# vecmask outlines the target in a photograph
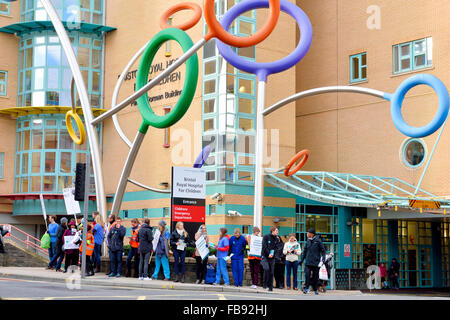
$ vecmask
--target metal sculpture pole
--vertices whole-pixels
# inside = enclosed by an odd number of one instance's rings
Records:
[[[94,117],[91,108],[86,88],[78,62],[66,31],[57,13],[50,0],[40,0],[46,11],[53,25],[58,36],[69,63],[76,85],[79,94],[85,120],[86,127],[93,167],[95,180],[98,211],[102,214],[105,222],[106,220],[106,201],[100,151],[98,138],[95,127],[92,123]]]

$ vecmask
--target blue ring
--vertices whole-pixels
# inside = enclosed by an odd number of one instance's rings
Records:
[[[391,101],[391,114],[394,124],[401,133],[412,138],[420,138],[428,136],[437,131],[444,123],[448,117],[450,100],[448,90],[442,81],[436,77],[428,74],[421,74],[410,77],[401,84],[393,95],[387,98]],[[416,127],[408,125],[403,118],[401,111],[402,104],[406,95],[409,90],[418,85],[427,85],[433,88],[439,97],[439,106],[436,115],[430,123],[421,127]]]
[[[202,168],[203,166],[206,162],[207,158],[208,158],[211,151],[211,149],[209,145],[207,145],[201,152],[196,159],[194,163],[193,168]]]

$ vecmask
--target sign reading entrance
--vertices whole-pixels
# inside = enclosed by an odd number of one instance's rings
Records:
[[[409,207],[414,208],[433,209],[440,209],[441,205],[442,204],[438,201],[417,200],[410,199],[409,202]]]
[[[197,232],[200,225],[205,223],[205,208],[206,186],[206,173],[204,169],[184,167],[172,167],[171,202],[171,230],[174,230],[176,223],[180,221],[184,223],[184,227],[189,234],[191,239],[193,239],[195,233]]]

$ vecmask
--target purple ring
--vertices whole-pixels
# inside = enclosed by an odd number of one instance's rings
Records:
[[[209,156],[211,149],[209,145],[207,145],[201,152],[197,157],[194,163],[193,168],[202,168],[206,161]]]
[[[248,73],[255,74],[260,81],[266,82],[269,75],[284,71],[296,65],[306,54],[311,46],[313,33],[311,23],[308,17],[301,8],[286,0],[280,0],[281,10],[293,17],[296,21],[300,29],[301,37],[297,47],[293,52],[286,57],[280,60],[268,63],[259,63],[245,59],[239,56],[233,51],[231,47],[217,39],[217,46],[220,53],[226,61],[235,67]],[[235,19],[246,11],[262,8],[269,8],[269,4],[268,0],[254,0],[250,1],[243,1],[234,6],[224,15],[220,21],[224,29],[228,31],[230,25]]]

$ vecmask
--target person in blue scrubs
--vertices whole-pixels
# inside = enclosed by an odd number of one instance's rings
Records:
[[[233,236],[229,240],[230,251],[233,255],[231,258],[231,264],[234,283],[236,287],[242,287],[244,272],[244,251],[247,245],[247,241],[244,236],[242,236],[239,228],[235,228]]]

